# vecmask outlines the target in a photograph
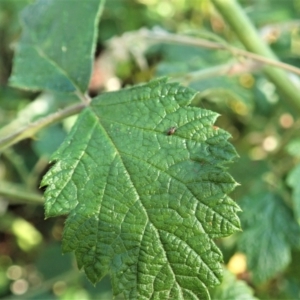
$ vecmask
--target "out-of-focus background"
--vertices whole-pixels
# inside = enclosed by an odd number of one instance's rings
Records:
[[[228,238],[215,241],[223,252],[225,265],[237,278],[242,280],[253,289],[258,299],[300,299],[300,231],[299,227],[300,211],[300,169],[298,164],[300,156],[300,125],[299,114],[288,106],[284,98],[262,72],[260,63],[251,62],[242,57],[234,57],[230,51],[207,49],[180,43],[180,37],[186,35],[243,48],[235,34],[225,23],[209,0],[113,0],[107,2],[101,19],[93,73],[90,84],[90,96],[165,75],[199,91],[194,105],[221,113],[216,125],[228,131],[232,136],[231,140],[241,157],[229,170],[241,185],[231,196],[245,211],[240,215],[244,231]],[[50,155],[60,145],[75,119],[71,117],[38,133],[33,139],[26,139],[0,153],[0,298],[41,299],[113,299],[108,276],[94,287],[77,268],[74,256],[70,253],[62,256],[60,244],[65,218],[44,219],[42,192],[39,188],[40,180],[47,170]],[[11,73],[13,56],[21,31],[18,14],[31,1],[19,0],[0,0],[0,132],[2,136],[40,117],[45,116],[76,101],[73,97],[65,98],[49,93],[34,93],[21,91],[8,86],[8,79]],[[300,68],[300,0],[245,0],[240,2],[244,10],[253,22],[262,38],[283,62]],[[177,34],[178,43],[163,43],[154,39],[144,38],[145,34],[154,37],[166,32]],[[290,79],[300,89],[299,77],[290,73]]]

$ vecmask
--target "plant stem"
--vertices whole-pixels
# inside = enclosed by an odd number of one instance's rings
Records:
[[[242,56],[256,61],[292,72],[296,74],[300,75],[300,69],[291,65],[284,63],[273,58],[270,58],[257,54],[241,49],[223,44],[199,38],[190,37],[177,34],[172,34],[165,32],[159,32],[143,31],[141,34],[142,37],[158,41],[164,43],[184,44],[211,49],[218,50],[226,50],[230,52],[236,56]]]
[[[212,0],[212,1],[222,16],[232,28],[240,40],[248,50],[260,55],[264,56],[268,59],[277,60],[276,56],[268,46],[268,45],[263,42],[254,26],[244,11],[237,2],[236,0]],[[300,113],[300,95],[299,91],[284,71],[266,65],[263,70],[268,77],[275,85],[281,93],[285,96],[285,100],[295,109]]]
[[[204,69],[184,74],[185,75],[176,75],[171,77],[170,82],[179,82],[184,85],[188,85],[193,82],[197,81],[206,80],[210,78],[215,78],[221,76],[226,76],[224,75],[232,76],[240,74],[247,72],[252,72],[256,71],[262,67],[257,64],[251,63],[240,63],[235,61],[230,63],[222,64]]]
[[[32,169],[28,176],[27,180],[27,184],[29,188],[33,189],[37,187],[39,183],[41,176],[42,173],[48,165],[49,163],[49,159],[46,155],[42,155],[44,156],[41,156]]]
[[[192,82],[195,81],[205,80],[209,78],[214,77],[221,76],[227,74],[230,70],[232,66],[232,62],[228,64],[218,65],[213,67],[184,74],[184,75],[173,76],[173,77],[169,80],[173,82],[178,81],[185,85],[187,85]]]
[[[18,184],[1,181],[0,184],[0,196],[4,196],[14,201],[13,202],[23,203],[30,204],[44,204],[44,201],[42,195],[41,195],[36,192],[34,192],[26,190],[26,187],[23,186]]]
[[[78,113],[87,106],[83,103],[79,103],[68,107],[62,110],[48,116],[30,124],[27,126],[0,140],[0,149],[2,150],[13,145],[23,139],[31,137],[40,130],[65,118],[73,115]]]
[[[2,156],[6,158],[13,167],[18,173],[23,182],[24,182],[27,186],[29,173],[26,167],[22,156],[21,156],[14,151],[14,149],[6,149],[6,150],[2,152]]]

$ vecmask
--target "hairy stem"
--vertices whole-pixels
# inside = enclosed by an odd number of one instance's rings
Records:
[[[79,103],[68,107],[64,109],[39,120],[28,125],[28,126],[24,127],[10,135],[1,139],[0,140],[0,149],[2,150],[13,145],[23,139],[31,137],[35,134],[40,130],[65,118],[73,115],[79,113],[87,105],[83,103]]]
[[[30,191],[29,191],[23,186],[18,184],[1,181],[0,184],[0,196],[6,197],[7,198],[15,203],[38,204],[44,204],[43,196],[36,192]]]
[[[212,0],[212,1],[222,16],[232,28],[240,40],[248,50],[265,57],[266,59],[270,59],[276,61],[277,59],[276,55],[271,50],[266,43],[263,42],[254,26],[244,11],[240,6],[236,0]],[[268,77],[275,85],[284,96],[286,101],[288,102],[290,106],[300,112],[300,94],[298,88],[293,83],[286,73],[281,69],[265,66],[263,70]]]

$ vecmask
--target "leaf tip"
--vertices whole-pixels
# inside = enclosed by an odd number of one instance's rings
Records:
[[[235,182],[234,184],[234,188],[235,188],[239,186],[240,186],[242,185],[238,182]]]

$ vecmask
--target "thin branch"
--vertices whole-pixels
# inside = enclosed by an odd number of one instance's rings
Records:
[[[39,193],[27,190],[25,186],[13,183],[2,181],[0,183],[0,196],[2,196],[9,199],[10,200],[15,203],[36,204],[42,204],[43,206],[44,202],[43,197]]]
[[[210,41],[204,39],[185,36],[177,34],[173,34],[163,31],[156,31],[142,30],[141,33],[142,37],[154,40],[165,43],[185,44],[200,47],[211,49],[220,50],[226,50],[238,56],[241,56],[252,59],[259,62],[286,70],[294,73],[300,75],[300,69],[291,65],[269,58],[250,52],[245,50],[219,43]]]
[[[27,183],[28,187],[32,189],[38,186],[38,184],[39,184],[42,172],[45,170],[49,163],[49,159],[46,155],[42,155],[38,160],[34,166],[29,174],[27,179]]]
[[[2,152],[2,156],[9,161],[9,162],[14,169],[15,169],[22,180],[23,182],[27,184],[28,180],[29,173],[24,161],[23,157],[14,151],[14,149],[10,148],[11,149],[6,149],[6,150]]]
[[[91,99],[87,93],[86,94],[82,94],[81,91],[77,90],[76,89],[75,94],[81,101],[83,103],[86,105],[89,105],[91,101]]]
[[[276,60],[265,57],[254,53],[248,52],[248,51],[236,48],[236,49],[232,50],[236,52],[236,54],[244,56],[262,63],[266,64],[286,70],[294,73],[298,75],[300,75],[300,69],[289,64],[284,63],[280,61],[276,61]]]
[[[175,81],[179,82],[184,85],[188,85],[193,82],[198,81],[205,80],[211,78],[215,78],[215,77],[227,75],[231,76],[245,73],[246,72],[253,72],[261,69],[261,63],[259,66],[257,62],[251,61],[246,61],[241,63],[235,61],[231,61],[231,62],[199,70],[191,72],[181,75],[176,75],[171,77],[170,81],[175,82]]]
[[[22,128],[16,132],[1,139],[0,140],[0,149],[2,150],[13,145],[23,139],[31,137],[35,134],[40,130],[65,118],[73,115],[78,113],[88,105],[84,103],[80,103],[68,107],[64,109],[39,120],[28,125]]]

